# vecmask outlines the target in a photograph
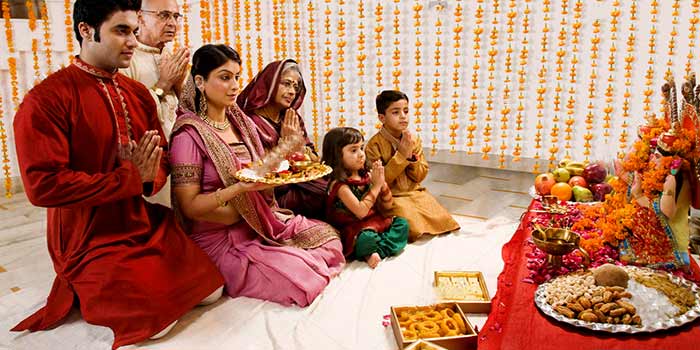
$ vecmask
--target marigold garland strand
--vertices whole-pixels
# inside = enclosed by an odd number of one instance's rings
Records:
[[[281,0],[280,3],[279,13],[280,21],[280,58],[286,58],[290,56],[288,56],[287,28],[287,21],[286,0]]]
[[[437,12],[435,26],[436,31],[435,32],[436,37],[434,57],[434,68],[435,66],[434,81],[432,91],[433,102],[431,104],[432,109],[431,114],[432,134],[431,145],[431,153],[432,155],[436,154],[438,141],[437,135],[439,131],[438,127],[439,123],[439,109],[441,105],[440,101],[441,83],[441,76],[440,72],[441,68],[441,50],[442,42],[441,38],[443,33],[442,28],[442,12],[444,8],[441,3],[434,8]]]
[[[566,17],[568,13],[567,2],[562,0],[562,5],[560,27],[558,38],[558,48],[556,52],[556,81],[555,94],[553,102],[554,106],[554,112],[550,134],[549,160],[548,167],[550,171],[556,167],[556,163],[559,150],[559,143],[560,119],[561,106],[562,79],[563,81],[562,73],[564,70],[564,59],[568,51],[567,46],[567,32],[566,28],[567,24]]]
[[[344,88],[345,79],[344,70],[345,72],[344,61],[345,53],[344,49],[346,44],[345,38],[345,22],[344,18],[345,14],[344,9],[344,2],[340,1],[338,5],[338,20],[336,30],[337,41],[336,42],[337,52],[336,50],[337,74],[338,78],[337,91],[338,119],[338,126],[342,127],[346,126],[345,110],[345,86]]]
[[[365,61],[367,57],[365,53],[366,45],[365,25],[364,4],[364,0],[359,0],[357,5],[358,21],[357,53],[357,76],[360,83],[360,87],[358,91],[358,97],[357,102],[359,121],[358,125],[361,132],[364,136],[366,133],[365,127],[366,125],[365,118],[366,114],[365,107],[365,96],[366,94],[364,90],[365,80]]]
[[[190,45],[190,41],[189,37],[190,33],[189,28],[190,30],[189,19],[189,9],[190,9],[188,4],[186,0],[183,3],[183,31],[182,36],[183,34],[184,47],[189,49]]]
[[[235,43],[234,41],[234,46],[239,55],[241,54],[242,46],[241,31],[242,33],[241,21],[240,0],[234,0],[233,5],[233,12],[234,20],[233,27],[234,37]],[[252,67],[247,67],[244,69],[250,70]],[[278,52],[277,48],[274,52]]]
[[[542,140],[542,130],[544,127],[543,123],[544,115],[543,111],[544,107],[545,95],[547,91],[547,73],[548,57],[547,53],[548,49],[548,40],[550,13],[550,0],[543,0],[543,9],[542,7],[544,25],[542,31],[542,36],[540,41],[542,54],[540,59],[541,67],[538,73],[538,81],[539,85],[537,91],[537,119],[536,130],[534,141],[535,154],[533,158],[536,160],[533,169],[533,173],[540,173],[540,163],[539,159],[541,158],[540,152]]]
[[[393,69],[392,73],[393,79],[392,83],[395,90],[400,90],[401,61],[400,38],[400,13],[399,0],[394,0],[395,6],[393,13],[394,16],[393,21],[394,46],[392,58],[393,60]]]
[[[526,0],[526,7],[523,13],[521,50],[519,56],[519,68],[517,72],[518,76],[518,103],[515,129],[516,133],[515,140],[515,145],[512,154],[513,162],[518,162],[521,160],[522,148],[521,144],[522,138],[521,132],[523,129],[523,115],[526,89],[527,89],[526,81],[527,71],[529,64],[528,57],[529,59],[529,43],[528,39],[529,33],[529,17],[530,13],[529,0]]]
[[[656,23],[658,22],[657,17],[658,10],[657,8],[658,4],[657,0],[652,0],[650,8],[651,21],[651,25],[648,46],[649,47],[648,54],[649,54],[648,67],[645,77],[646,81],[645,83],[646,89],[644,93],[645,97],[643,101],[644,105],[643,109],[644,111],[644,117],[648,120],[652,114],[651,101],[651,97],[654,93],[654,58],[656,51],[656,38],[657,30]]]
[[[422,96],[423,88],[423,84],[421,80],[422,74],[422,53],[421,49],[422,43],[421,41],[422,29],[421,13],[424,8],[420,1],[415,1],[413,6],[414,16],[413,14],[415,31],[415,54],[414,54],[416,70],[415,75],[416,79],[414,87],[414,92],[413,105],[414,109],[413,113],[415,117],[414,123],[416,132],[420,134],[422,130],[422,113],[421,109],[424,105]]]
[[[317,70],[316,34],[315,27],[316,10],[313,5],[313,2],[310,1],[307,6],[307,12],[308,16],[307,20],[309,24],[308,37],[309,62],[312,106],[312,128],[313,141],[315,145],[319,145],[319,111],[318,107]]]
[[[223,0],[222,6],[222,10],[223,26],[223,36],[225,45],[230,46],[230,34],[229,27],[228,0]],[[186,3],[187,0],[185,0]]]
[[[72,21],[72,0],[64,0],[64,10],[65,18],[64,25],[65,23],[66,43],[66,48],[67,52],[70,62],[72,62],[74,58],[74,33]]]
[[[382,33],[384,29],[383,22],[383,8],[382,3],[378,2],[375,8],[375,29],[374,27],[375,34],[374,36],[376,53],[375,51],[376,61],[375,65],[376,69],[375,77],[376,81],[376,88],[383,88],[383,80],[382,69],[383,65],[382,48]],[[377,127],[380,127],[380,123],[377,123]]]
[[[460,94],[461,91],[459,81],[460,80],[459,73],[461,66],[459,60],[462,56],[460,50],[461,48],[462,32],[464,28],[462,24],[462,16],[463,16],[461,0],[457,0],[454,12],[454,21],[455,25],[453,29],[454,35],[453,40],[454,56],[455,58],[453,66],[454,69],[452,78],[453,82],[452,86],[454,90],[452,95],[453,101],[450,110],[450,116],[451,120],[450,129],[450,142],[450,153],[456,153],[457,135],[457,131],[460,125],[458,121],[459,119],[460,105],[459,101],[462,101]]]
[[[493,0],[492,6],[494,10],[493,12],[492,27],[490,35],[489,48],[487,52],[489,57],[488,62],[488,82],[486,102],[487,104],[486,110],[485,125],[483,132],[483,145],[481,149],[483,160],[489,160],[489,153],[492,149],[491,143],[492,129],[491,123],[493,119],[492,115],[494,100],[493,92],[495,89],[494,84],[495,78],[494,74],[495,68],[496,58],[499,52],[498,49],[498,37],[499,33],[498,16],[495,15],[500,13],[498,0]]]
[[[262,39],[260,34],[262,31],[261,24],[262,20],[261,9],[261,5],[260,0],[254,0],[255,12],[255,19],[256,41],[255,39],[257,70],[262,71],[264,65],[264,61],[262,47]],[[298,56],[296,58],[298,61]]]
[[[622,159],[628,147],[629,128],[630,108],[632,69],[632,65],[635,60],[635,55],[636,29],[635,22],[637,19],[637,1],[635,0],[631,3],[629,14],[630,12],[630,20],[629,33],[627,41],[627,55],[625,58],[625,90],[622,111],[623,109],[623,116],[622,130],[619,139],[619,148],[618,157]]]
[[[294,35],[293,48],[294,46],[294,56],[297,61],[301,60],[302,58],[301,42],[300,37],[301,37],[300,32],[300,23],[299,18],[300,14],[299,7],[299,0],[293,0],[293,13],[292,11],[294,21],[293,25]]]
[[[46,76],[50,75],[53,71],[52,64],[51,38],[50,21],[49,23],[48,12],[46,2],[42,2],[41,10],[41,14],[43,30],[43,35],[44,39],[43,44],[44,48],[44,53],[46,65]]]
[[[621,13],[619,6],[621,2],[615,0],[610,14],[611,18],[610,23],[610,31],[611,36],[610,40],[611,44],[609,51],[610,51],[608,59],[608,69],[609,75],[607,80],[608,84],[605,94],[605,101],[606,105],[604,109],[603,124],[603,140],[607,145],[610,132],[612,117],[612,113],[614,110],[613,104],[615,93],[613,85],[616,67],[616,56],[617,50],[616,46],[618,27],[618,18]]]
[[[12,198],[12,180],[9,162],[10,164],[9,153],[7,143],[7,134],[4,125],[3,121],[4,116],[4,112],[2,104],[2,96],[0,96],[0,151],[2,152],[3,172],[4,178],[5,198]]]
[[[503,106],[500,112],[501,116],[500,120],[501,124],[501,144],[499,147],[499,168],[504,170],[505,166],[507,145],[508,138],[508,134],[511,110],[510,95],[512,89],[511,80],[511,73],[516,74],[512,68],[513,62],[512,56],[513,50],[513,35],[515,23],[515,19],[517,16],[517,11],[515,0],[510,0],[508,7],[509,9],[506,15],[508,19],[506,23],[507,27],[506,33],[507,37],[507,45],[504,70],[503,74],[505,75],[503,90]]]
[[[469,123],[467,127],[467,154],[469,155],[473,154],[473,148],[475,145],[475,132],[477,128],[478,103],[478,96],[479,86],[478,82],[480,71],[481,73],[480,66],[481,35],[484,31],[483,22],[483,14],[482,1],[480,1],[475,13],[475,26],[473,30],[474,35],[473,44],[474,55],[472,69],[471,90],[472,88],[471,103],[469,112]]]
[[[221,27],[219,2],[218,0],[212,0],[213,6],[214,28],[214,36],[215,40],[217,43],[221,41],[222,36],[221,35]]]
[[[17,110],[19,103],[17,79],[17,68],[15,58],[11,55],[15,54],[14,39],[10,17],[10,10],[8,0],[3,0],[1,5],[2,9],[2,15],[4,20],[6,39],[10,56],[8,59],[8,63],[10,71],[12,92],[12,97],[15,111]],[[9,163],[10,161],[7,146],[7,134],[3,124],[4,112],[2,106],[2,97],[0,94],[0,144],[2,152],[3,168],[5,183],[5,195],[8,199],[12,197],[12,181]]]
[[[251,34],[250,36],[251,28],[251,16],[250,1],[244,1],[244,18],[245,40],[245,64],[247,71],[247,82],[253,81],[252,80],[254,72],[252,61],[252,57]]]
[[[333,102],[333,98],[331,94],[331,79],[333,75],[331,41],[331,21],[330,19],[331,11],[329,6],[330,0],[325,0],[326,6],[324,13],[325,16],[324,21],[325,34],[324,47],[324,54],[323,58],[324,62],[323,81],[324,110],[324,132],[331,130],[331,117],[330,113],[332,112],[331,102]]]
[[[581,0],[577,0],[574,9],[574,20],[572,24],[571,44],[572,44],[572,54],[570,62],[568,98],[566,106],[567,108],[567,117],[565,121],[565,158],[571,158],[572,140],[573,126],[575,122],[575,113],[576,109],[575,102],[576,98],[577,74],[578,76],[577,69],[579,49],[578,48],[580,32],[579,30],[582,26],[581,20],[583,8],[583,4]]]

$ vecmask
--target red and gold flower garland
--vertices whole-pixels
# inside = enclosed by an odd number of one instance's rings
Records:
[[[300,36],[300,23],[299,19],[300,15],[299,6],[299,0],[293,0],[293,11],[292,13],[294,21],[293,25],[294,35],[294,40],[293,44],[294,50],[294,56],[296,60],[300,60],[302,57],[301,43]]]
[[[273,26],[274,58],[276,60],[280,60],[280,48],[279,25],[279,0],[272,0],[272,14],[273,18],[272,22]],[[310,1],[309,6],[312,6],[312,3]],[[313,31],[313,27],[312,26],[310,30]]]
[[[474,36],[473,43],[474,57],[474,62],[472,68],[472,93],[471,100],[472,100],[469,111],[469,123],[467,127],[467,154],[471,155],[473,152],[475,133],[477,127],[476,123],[478,111],[478,94],[478,80],[480,71],[480,67],[479,63],[480,59],[481,41],[481,33],[482,35],[485,28],[481,26],[483,23],[483,9],[481,5],[478,5],[475,15],[475,26],[473,30]],[[483,1],[479,1],[480,4]]]
[[[365,25],[364,4],[364,0],[359,0],[357,5],[358,21],[357,53],[357,76],[360,83],[360,87],[358,91],[358,97],[357,102],[359,121],[358,126],[362,134],[366,134],[365,126],[366,126],[365,118],[366,114],[365,109],[365,96],[366,94],[364,90],[365,68],[365,61],[367,57],[365,53],[366,45]]]
[[[534,141],[535,155],[532,157],[536,160],[533,166],[533,173],[540,173],[540,164],[539,160],[541,156],[540,153],[542,138],[542,130],[544,126],[542,122],[544,117],[544,97],[547,91],[547,67],[548,63],[547,52],[550,14],[550,0],[543,0],[543,6],[542,10],[544,15],[543,18],[544,26],[542,30],[541,45],[541,49],[542,55],[540,61],[541,67],[538,73],[538,81],[539,85],[537,91],[537,119],[536,130]]]
[[[307,8],[309,28],[308,32],[309,54],[310,81],[311,85],[312,117],[313,128],[312,130],[313,140],[314,144],[319,145],[319,122],[318,118],[319,114],[318,105],[317,76],[316,40],[315,23],[315,9],[312,2],[309,2]]]
[[[529,35],[529,17],[530,11],[529,4],[530,0],[526,0],[526,7],[523,13],[524,15],[522,25],[522,36],[521,47],[519,57],[519,68],[517,72],[518,76],[518,102],[515,131],[516,131],[515,140],[515,145],[512,152],[513,162],[519,162],[521,158],[522,147],[520,143],[522,139],[521,131],[523,130],[523,118],[524,104],[526,89],[526,79],[528,63],[529,45],[528,37]]]
[[[585,127],[586,131],[583,137],[584,139],[584,149],[583,153],[586,161],[588,160],[591,153],[592,141],[594,137],[593,131],[594,123],[594,101],[596,98],[597,66],[598,68],[598,45],[600,42],[600,21],[596,20],[593,24],[593,34],[590,59],[590,64],[591,68],[590,79],[588,90],[588,107],[587,105],[588,112],[585,121],[586,126]]]
[[[216,42],[220,42],[222,37],[221,34],[220,12],[219,6],[219,2],[218,0],[214,0],[213,2],[213,6],[214,28],[214,37]]]
[[[439,141],[437,136],[439,129],[438,130],[439,120],[438,118],[439,114],[439,109],[441,105],[440,99],[441,85],[441,76],[440,72],[441,62],[441,50],[442,42],[441,38],[443,33],[442,28],[442,11],[445,9],[441,3],[435,6],[437,12],[435,26],[435,32],[436,38],[434,56],[434,63],[435,71],[434,75],[435,79],[432,89],[433,93],[432,96],[434,100],[431,104],[432,111],[431,112],[432,135],[431,142],[431,154],[433,155],[437,153],[437,145]]]
[[[264,64],[263,54],[262,47],[262,39],[260,34],[262,31],[261,24],[262,20],[261,9],[261,5],[260,0],[254,0],[255,12],[255,19],[256,41],[256,56],[257,70],[262,71]],[[299,0],[295,0],[295,7],[298,1]],[[298,10],[297,12],[297,23],[298,21]]]
[[[487,105],[486,109],[485,126],[483,132],[483,141],[484,143],[481,149],[482,153],[482,160],[489,160],[489,153],[492,149],[491,143],[492,129],[491,123],[493,119],[492,115],[494,99],[493,92],[495,89],[494,84],[495,76],[494,76],[496,57],[498,54],[498,16],[493,16],[491,33],[490,34],[489,49],[487,53],[489,57],[488,62],[488,72],[489,70],[487,93],[486,101]],[[493,0],[492,6],[494,10],[493,13],[494,15],[499,13],[499,5],[498,0]]]
[[[454,20],[455,26],[453,29],[454,34],[453,41],[454,54],[455,60],[453,66],[454,69],[452,78],[454,90],[452,96],[453,102],[450,108],[451,117],[450,132],[450,153],[456,153],[457,131],[459,129],[459,125],[458,121],[460,109],[460,105],[458,101],[461,100],[459,91],[461,91],[459,81],[459,71],[461,67],[459,60],[461,56],[460,50],[462,37],[461,34],[463,30],[462,21],[462,7],[461,0],[458,0],[454,12]]]
[[[376,61],[375,65],[376,69],[376,73],[375,76],[377,88],[382,88],[383,84],[382,67],[383,67],[382,58],[382,33],[385,27],[382,25],[383,19],[383,8],[382,3],[378,2],[375,8],[375,20],[376,24],[374,29],[375,33],[374,38],[375,42],[375,46],[376,52],[375,51]],[[380,127],[381,123],[377,123],[377,127]]]
[[[325,17],[324,22],[325,33],[324,48],[324,70],[323,74],[324,78],[323,82],[324,86],[323,90],[325,106],[324,108],[325,116],[324,125],[326,133],[331,127],[331,114],[332,110],[331,103],[332,99],[331,92],[331,78],[333,74],[332,63],[332,55],[330,35],[331,35],[331,26],[330,19],[331,11],[329,6],[330,0],[325,0],[326,6],[324,13]]]
[[[565,157],[570,159],[572,157],[571,153],[572,145],[572,138],[573,126],[575,122],[575,103],[576,91],[575,87],[577,83],[578,48],[580,32],[579,29],[581,28],[582,24],[581,20],[583,8],[582,9],[583,4],[581,0],[577,0],[573,11],[574,13],[574,19],[572,26],[571,44],[573,45],[571,58],[570,62],[568,99],[566,104],[567,112],[567,117],[565,121]]]
[[[5,195],[7,199],[12,197],[12,181],[9,163],[10,163],[9,154],[7,143],[7,134],[2,120],[4,117],[4,111],[2,107],[2,96],[0,96],[0,150],[2,153],[3,170],[4,178]]]
[[[399,0],[394,0],[395,6],[393,13],[394,17],[393,20],[394,48],[392,57],[393,61],[393,66],[394,68],[392,72],[393,79],[392,83],[395,90],[400,90],[400,79],[401,71],[400,67],[401,63],[400,38],[400,13]]]
[[[692,9],[692,17],[690,20],[690,26],[688,32],[688,49],[687,62],[685,68],[686,78],[690,75],[691,71],[692,61],[694,57],[693,52],[695,48],[695,44],[696,34],[697,29],[696,26],[700,20],[698,17],[698,14],[700,6],[700,0],[693,0],[691,5]]]
[[[414,121],[417,134],[422,131],[421,123],[422,125],[422,114],[421,109],[423,105],[422,92],[422,87],[423,85],[421,80],[422,74],[421,70],[422,64],[421,60],[422,56],[421,48],[422,44],[421,40],[420,40],[422,32],[421,11],[423,10],[423,6],[419,1],[415,1],[413,8],[414,12],[413,19],[414,17],[415,37],[415,56],[414,54],[416,70],[415,74],[416,80],[414,88],[415,95],[414,96],[413,102],[415,121]]]
[[[228,17],[229,19],[228,10],[228,0],[223,0],[222,9],[223,27],[223,36],[225,45],[230,46],[230,39],[229,24]]]
[[[247,82],[252,81],[253,75],[252,55],[251,40],[251,34],[250,36],[251,28],[251,16],[250,1],[245,1],[243,5],[244,5],[244,28],[246,33],[245,36],[245,65],[247,68]]]
[[[183,35],[184,47],[188,48],[190,47],[189,30],[190,29],[189,22],[189,6],[186,0],[184,3],[183,1]]]
[[[647,88],[644,92],[645,97],[643,101],[644,105],[643,109],[645,113],[644,117],[649,118],[651,114],[651,96],[653,95],[654,65],[654,56],[656,52],[655,47],[657,28],[656,28],[658,8],[657,10],[658,3],[656,0],[652,0],[650,7],[651,23],[650,35],[648,44],[649,48],[648,53],[649,53],[648,68],[645,77],[646,81],[645,84]]]
[[[509,9],[506,15],[508,19],[506,23],[508,27],[506,32],[507,36],[507,45],[505,61],[505,75],[503,91],[503,107],[501,110],[501,144],[499,148],[499,168],[504,169],[506,160],[505,155],[508,146],[507,145],[509,125],[509,116],[511,112],[510,104],[511,80],[510,74],[513,72],[512,67],[513,40],[513,35],[515,23],[514,20],[517,16],[515,0],[510,0],[508,5]]]
[[[41,14],[43,30],[43,35],[44,39],[43,44],[45,49],[44,54],[46,62],[47,76],[52,73],[52,61],[51,40],[50,21],[49,23],[48,12],[46,2],[42,2],[41,10]]]
[[[613,105],[614,89],[613,85],[616,65],[616,55],[617,28],[618,20],[617,20],[621,13],[619,6],[619,1],[615,0],[613,3],[613,8],[610,13],[611,19],[610,23],[611,43],[610,51],[608,61],[608,69],[609,73],[608,82],[608,86],[606,90],[605,97],[606,106],[604,109],[603,126],[604,130],[603,134],[604,142],[607,143],[610,135],[611,121],[612,120],[611,115],[614,109]]]
[[[234,0],[233,6],[234,8],[233,14],[234,18],[233,28],[234,36],[235,41],[234,44],[236,51],[240,54],[242,49],[242,45],[241,32],[242,32],[241,21],[240,0]],[[253,68],[247,67],[244,69],[250,70]],[[275,52],[279,51],[276,48]]]
[[[345,22],[344,18],[345,14],[344,9],[344,2],[338,2],[338,13],[337,32],[336,30],[337,39],[336,43],[337,51],[336,61],[338,64],[338,88],[337,93],[338,97],[337,102],[338,106],[338,126],[344,127],[346,120],[344,115],[345,111],[345,94],[344,85],[345,81],[344,70],[345,72],[344,61],[345,53],[344,49],[346,45],[345,36]]]
[[[66,27],[65,26],[66,38],[66,50],[69,57],[70,62],[72,62],[74,58],[74,32],[72,22],[72,13],[71,6],[72,0],[64,0],[64,9],[65,19],[64,23]]]
[[[629,126],[628,120],[630,116],[629,112],[630,108],[631,87],[632,69],[632,64],[635,60],[634,54],[635,48],[636,32],[636,28],[634,23],[637,19],[637,1],[634,0],[630,7],[630,19],[629,34],[627,42],[627,55],[625,58],[625,89],[623,107],[623,116],[622,130],[619,139],[620,142],[618,156],[619,158],[623,157],[624,152],[627,148],[627,140],[629,136],[628,130]]]

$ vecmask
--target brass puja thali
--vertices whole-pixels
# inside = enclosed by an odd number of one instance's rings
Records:
[[[534,301],[538,308],[546,315],[561,322],[595,331],[613,333],[646,333],[669,329],[692,322],[700,317],[700,289],[696,284],[681,277],[673,275],[667,272],[632,266],[620,267],[607,264],[596,269],[580,272],[576,272],[560,276],[540,285],[536,290]]]
[[[299,162],[292,162],[292,164],[284,160],[277,171],[269,172],[262,176],[258,175],[254,168],[244,168],[237,171],[233,176],[238,180],[246,182],[256,182],[274,185],[282,185],[296,183],[300,183],[315,180],[323,177],[331,173],[332,168],[325,164],[307,161]]]

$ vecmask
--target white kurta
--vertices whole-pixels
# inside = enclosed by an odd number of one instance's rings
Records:
[[[171,54],[166,48],[162,52],[157,48],[152,47],[139,43],[132,57],[130,67],[120,70],[121,73],[144,84],[150,93],[156,104],[157,108],[158,118],[162,127],[164,134],[169,138],[176,119],[176,111],[178,104],[178,100],[174,90],[165,91],[165,95],[162,99],[157,96],[153,89],[159,78],[159,71],[158,66],[162,56]],[[171,207],[170,180],[168,176],[168,180],[164,187],[154,196],[145,198],[147,201]]]

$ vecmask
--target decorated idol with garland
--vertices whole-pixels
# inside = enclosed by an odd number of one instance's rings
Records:
[[[699,100],[696,94],[695,78],[693,74],[682,86],[683,99],[679,112],[677,101],[677,89],[672,77],[667,77],[667,81],[662,88],[664,99],[664,119],[649,118],[648,123],[637,130],[639,138],[621,162],[616,165],[618,177],[614,184],[615,193],[607,198],[603,206],[607,217],[595,225],[601,229],[603,240],[620,247],[620,260],[627,263],[659,268],[687,268],[690,262],[688,253],[689,237],[688,212],[690,206],[699,207],[697,162],[698,156],[698,112]]]

